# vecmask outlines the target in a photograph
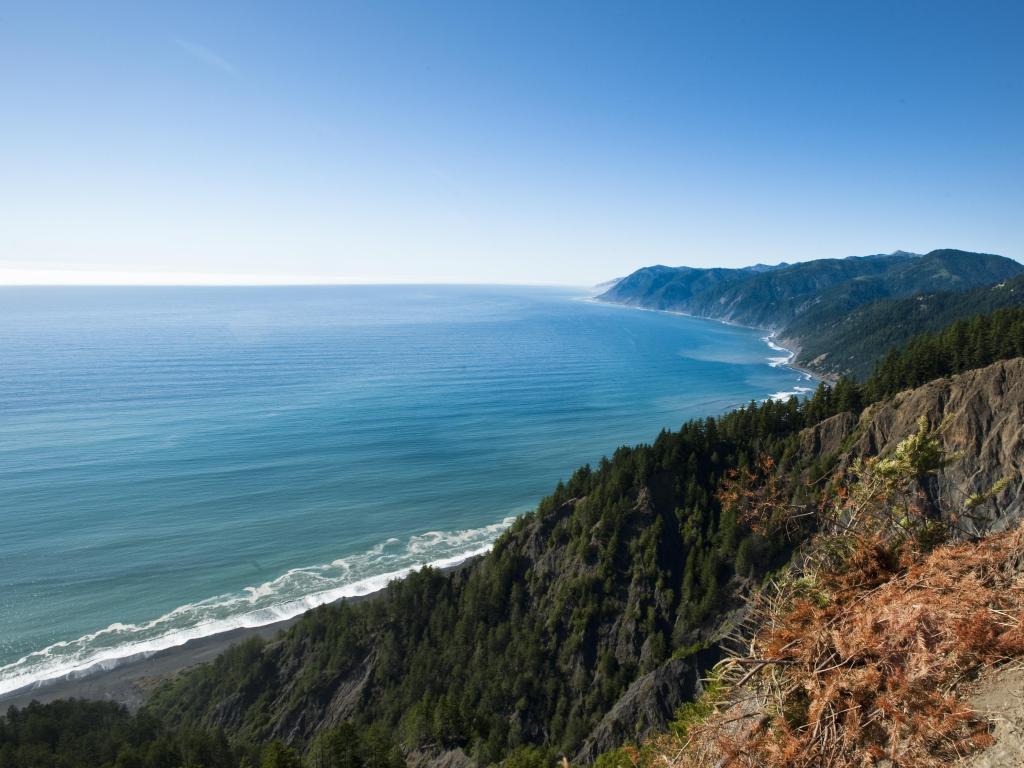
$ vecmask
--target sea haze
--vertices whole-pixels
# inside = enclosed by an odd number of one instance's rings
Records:
[[[371,287],[256,288],[7,288],[0,296],[0,693],[49,677],[235,627],[267,624],[339,596],[366,593],[422,563],[454,563],[486,548],[515,515],[526,511],[581,463],[594,462],[621,444],[652,440],[661,428],[770,396],[802,391],[812,383],[784,366],[760,332],[709,321],[585,302],[578,292],[537,287]]]

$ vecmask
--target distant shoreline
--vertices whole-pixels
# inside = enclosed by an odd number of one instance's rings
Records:
[[[112,666],[86,670],[43,681],[0,695],[0,715],[10,706],[23,708],[33,701],[41,703],[70,698],[111,701],[126,705],[132,710],[138,709],[162,680],[198,665],[211,662],[231,647],[255,637],[270,641],[303,619],[314,608],[290,618],[257,627],[238,628],[190,640],[181,645],[120,660]],[[343,597],[324,605],[337,605],[342,602],[356,603],[380,597],[389,586],[385,585],[376,591],[360,595]],[[485,555],[472,555],[457,564],[437,569],[450,575],[469,566]]]
[[[581,297],[581,300],[600,304],[608,306],[659,313],[715,322],[729,326],[748,329],[766,333],[769,344],[774,344],[777,332],[767,328],[747,325],[719,318],[696,315],[676,310],[660,309],[653,308],[619,302],[603,300],[597,296]],[[798,350],[776,345],[780,351],[786,351],[790,356],[790,360],[785,363],[781,363],[778,367],[783,367],[805,375],[812,380],[820,382],[832,382],[833,378],[794,363]]]

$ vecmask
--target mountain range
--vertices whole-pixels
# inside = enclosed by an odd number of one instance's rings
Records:
[[[944,248],[922,255],[899,251],[889,254],[732,269],[653,266],[634,271],[599,296],[599,300],[639,307],[685,313],[769,330],[797,355],[797,362],[825,375],[852,374],[864,378],[885,351],[911,335],[940,327],[960,316],[1001,306],[1016,306],[1024,296],[1017,282],[995,299],[976,294],[958,303],[959,315],[949,307],[938,316],[920,307],[947,308],[946,295],[988,288],[1024,274],[1024,266],[1006,257]],[[944,293],[943,297],[925,302],[898,303],[900,299]],[[870,336],[872,344],[862,343]]]

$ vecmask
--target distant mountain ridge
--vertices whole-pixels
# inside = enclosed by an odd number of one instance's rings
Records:
[[[855,309],[877,302],[940,292],[962,292],[1002,282],[1024,274],[1024,265],[1003,256],[943,248],[923,255],[903,251],[868,256],[818,260],[773,266],[757,265],[740,269],[651,266],[633,272],[599,296],[598,300],[653,309],[674,311],[771,330],[797,350],[813,339],[818,330],[839,322]],[[846,372],[841,365],[826,372]]]
[[[761,266],[736,269],[653,266],[640,269],[621,280],[599,297],[603,300],[643,307],[678,311],[781,331],[789,322],[815,307],[832,304],[839,308],[851,308],[882,298],[906,296],[924,292],[981,287],[1024,273],[1024,266],[1003,256],[946,249],[919,255],[899,251],[892,254],[817,260],[768,268]]]

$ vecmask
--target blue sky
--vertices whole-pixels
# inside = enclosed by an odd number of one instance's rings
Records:
[[[0,3],[0,282],[189,282],[462,281],[588,284],[652,264],[730,265],[954,246],[1024,258],[1024,2],[717,2],[695,3],[507,2],[410,2],[90,4]]]

